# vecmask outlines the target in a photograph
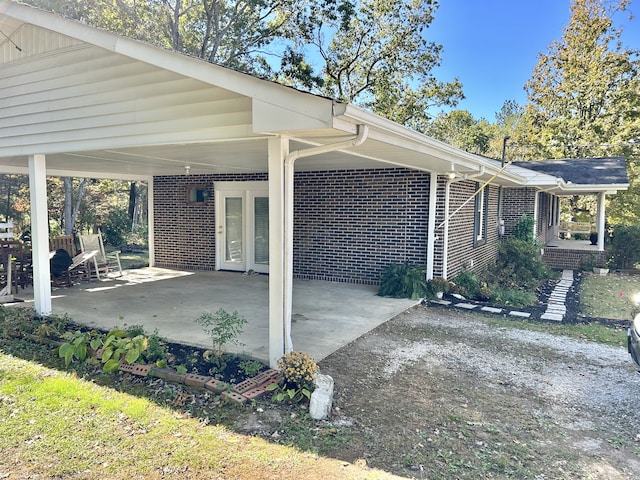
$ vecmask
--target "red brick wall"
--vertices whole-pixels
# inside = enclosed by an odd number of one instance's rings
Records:
[[[493,186],[486,186],[489,190],[489,200],[485,214],[488,215],[484,244],[474,245],[475,200],[471,200],[457,213],[449,221],[449,240],[447,277],[451,279],[463,269],[481,272],[496,259],[498,236],[497,223],[498,201],[498,188]],[[477,187],[474,180],[452,183],[450,191],[450,215],[475,193]],[[439,218],[443,218],[440,212],[444,204],[444,182],[441,182],[438,191],[438,206]],[[442,237],[443,233],[442,228],[437,231],[436,252],[442,252]],[[442,274],[442,264],[441,259],[437,262],[438,268],[434,273],[434,277]],[[438,226],[442,220],[438,219]]]
[[[535,200],[535,196],[536,190],[532,188],[503,188],[504,195],[503,208],[503,218],[505,222],[505,233],[507,236],[512,234],[514,228],[519,222],[524,214],[534,216]]]
[[[154,177],[154,234],[156,266],[160,267],[193,270],[215,270],[215,208],[213,194],[208,200],[205,205],[188,205],[186,199],[186,187],[196,185],[206,185],[213,192],[214,181],[267,181],[267,174],[254,174],[250,175],[214,175],[164,176]]]
[[[389,264],[407,262],[425,264],[428,213],[429,174],[405,169],[314,172],[296,174],[295,183],[294,271],[297,277],[356,283],[378,284],[383,269]]]
[[[606,260],[607,256],[606,252],[602,252],[583,250],[562,250],[562,249],[546,247],[544,251],[543,259],[549,268],[560,269],[567,269],[580,270],[583,262],[587,262],[593,260],[597,262],[603,262]]]
[[[294,248],[294,273],[296,277],[378,285],[381,272],[388,264],[406,262],[426,264],[429,185],[429,173],[399,169],[317,172],[298,172],[295,177]],[[212,190],[215,181],[267,181],[267,174],[245,175],[201,175],[154,177],[154,217],[156,265],[160,267],[200,270],[215,269],[215,208],[213,195],[205,205],[186,205],[186,187],[192,185],[206,185]],[[474,201],[470,201],[451,221],[448,270],[450,279],[465,266],[480,271],[496,257],[498,188],[490,187],[486,244],[474,248]],[[475,181],[452,184],[451,213],[475,192]],[[437,233],[434,276],[442,276],[442,228]],[[444,181],[439,181],[436,225],[443,221]]]

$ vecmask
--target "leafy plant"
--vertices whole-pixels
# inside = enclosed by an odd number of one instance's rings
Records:
[[[429,289],[431,293],[435,294],[439,292],[445,293],[445,294],[449,292],[451,288],[451,285],[449,281],[440,277],[436,277],[431,279],[427,282]]]
[[[470,270],[461,270],[452,280],[453,288],[456,292],[469,298],[476,298],[479,290],[481,286],[481,282],[476,273]]]
[[[105,373],[117,370],[121,359],[130,364],[135,363],[147,348],[148,344],[147,338],[143,335],[138,335],[134,337],[129,337],[126,331],[119,329],[115,329],[108,333],[106,338],[102,346],[103,352],[101,360],[104,365],[103,370]]]
[[[99,337],[95,337],[89,332],[83,332],[79,330],[73,332],[65,332],[62,337],[67,340],[58,349],[59,357],[65,359],[65,365],[69,366],[73,360],[83,361],[87,359],[89,352],[89,348],[98,349],[101,345],[101,340]]]
[[[503,287],[531,289],[535,288],[539,285],[540,281],[549,277],[550,273],[546,265],[542,259],[540,248],[536,243],[515,238],[505,238],[498,245],[498,254],[494,268],[489,271],[491,281]]]
[[[313,389],[313,380],[315,375],[318,371],[318,365],[309,355],[303,352],[290,352],[292,353],[286,354],[277,361],[277,365],[281,369],[283,376],[283,384],[273,383],[267,386],[267,391],[273,392],[272,399],[275,402],[280,402],[299,403],[305,399],[310,400]]]
[[[514,227],[512,233],[512,237],[527,242],[534,243],[534,230],[535,220],[533,216],[525,214],[524,213],[518,223]]]
[[[239,362],[238,366],[241,371],[248,377],[253,377],[262,370],[264,366],[261,362],[251,359],[246,359]]]
[[[223,345],[227,343],[232,343],[237,345],[241,345],[237,338],[243,331],[243,326],[248,322],[243,317],[239,316],[238,312],[229,313],[223,309],[220,309],[214,313],[204,313],[194,321],[202,326],[206,334],[211,337],[215,352],[219,355],[223,353]]]
[[[305,399],[310,400],[312,391],[304,387],[292,387],[290,388],[284,385],[273,383],[266,386],[266,391],[272,392],[272,401],[279,403],[283,402],[294,403],[299,403]]]
[[[416,299],[425,297],[428,291],[426,277],[426,270],[424,266],[414,265],[407,263],[402,264],[390,264],[384,271],[381,277],[381,284],[378,295],[387,297]]]

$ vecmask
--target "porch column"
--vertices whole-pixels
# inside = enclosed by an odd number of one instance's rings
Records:
[[[437,190],[438,176],[436,172],[431,172],[430,175],[429,203],[428,212],[429,210],[427,237],[427,253],[426,278],[428,281],[434,277],[435,235],[436,236],[435,228],[436,222],[436,216]]]
[[[443,235],[443,240],[442,247],[443,251],[442,264],[442,268],[441,277],[447,279],[448,277],[448,258],[449,236],[449,225],[450,203],[450,193],[452,181],[451,179],[447,179],[445,186],[444,216]]]
[[[288,243],[285,234],[285,228],[289,211],[285,204],[285,159],[289,152],[289,143],[287,138],[277,137],[268,140],[269,213],[269,363],[272,368],[277,368],[276,362],[285,352],[285,324],[287,320],[287,312],[291,311],[292,295],[290,285],[286,286],[289,265],[285,265],[285,250]]]
[[[606,218],[605,211],[605,200],[606,192],[599,192],[597,198],[597,209],[598,223],[597,230],[598,234],[597,241],[597,247],[598,251],[604,251],[604,245],[605,223]]]
[[[147,180],[147,213],[148,217],[147,221],[148,229],[148,236],[147,240],[148,244],[148,258],[150,267],[155,267],[155,253],[154,230],[154,183],[153,176]]]
[[[531,233],[532,235],[532,239],[535,241],[538,237],[538,233],[537,229],[539,214],[540,214],[539,210],[540,198],[540,192],[536,190],[534,197],[534,209],[533,216],[534,218],[533,229]]]
[[[38,315],[51,315],[51,293],[49,251],[48,217],[46,179],[46,160],[45,155],[38,154],[29,157],[29,177],[31,221],[32,253],[34,290],[34,309]]]

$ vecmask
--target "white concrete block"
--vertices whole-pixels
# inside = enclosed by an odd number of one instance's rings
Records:
[[[317,373],[314,378],[315,388],[311,395],[309,410],[309,412],[312,418],[318,420],[323,419],[328,417],[331,411],[334,387],[334,381],[331,376]]]

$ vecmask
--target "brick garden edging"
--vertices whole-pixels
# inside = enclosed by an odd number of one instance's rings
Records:
[[[181,384],[197,389],[208,390],[220,395],[223,400],[231,403],[242,404],[249,400],[256,398],[266,392],[267,386],[273,383],[278,383],[283,379],[280,371],[273,369],[266,370],[253,377],[236,384],[230,384],[210,376],[189,373],[181,374],[170,368],[162,368],[144,364],[129,364],[122,361],[119,366],[120,371],[143,377],[152,376],[169,382]]]

